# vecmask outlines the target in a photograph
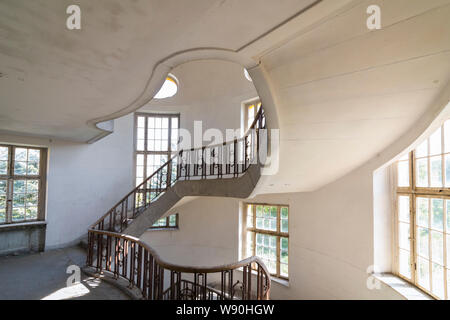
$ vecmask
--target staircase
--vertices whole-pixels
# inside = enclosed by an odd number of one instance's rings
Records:
[[[131,285],[139,288],[144,299],[268,299],[270,290],[270,276],[266,267],[260,259],[253,257],[230,265],[208,268],[197,268],[178,266],[167,263],[160,259],[156,252],[137,238],[141,235],[182,198],[186,196],[213,196],[247,198],[255,187],[260,177],[259,153],[267,146],[265,115],[262,106],[252,125],[243,138],[217,145],[180,151],[122,199],[102,217],[94,223],[88,231],[88,252],[87,265],[102,273],[107,272],[117,279],[121,277],[129,280]],[[207,279],[222,283],[218,289],[211,288]],[[238,273],[241,277],[240,281],[232,277]],[[255,285],[252,289],[252,278]]]

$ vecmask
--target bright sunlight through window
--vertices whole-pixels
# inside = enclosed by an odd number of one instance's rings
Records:
[[[177,92],[178,88],[178,84],[176,79],[173,75],[169,75],[166,79],[163,85],[156,95],[153,97],[156,99],[163,99],[168,98],[174,96]]]

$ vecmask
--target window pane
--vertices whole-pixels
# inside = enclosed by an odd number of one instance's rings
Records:
[[[163,118],[162,119],[162,128],[168,128],[168,124],[169,118],[165,117]]]
[[[399,247],[401,248],[409,251],[410,249],[410,239],[409,241],[410,235],[410,225],[406,223],[401,223],[400,221],[399,226]]]
[[[32,206],[37,206],[38,202],[38,194],[36,193],[26,193],[25,198],[25,204],[27,207]]]
[[[431,199],[431,227],[434,229],[442,231],[443,229],[443,199]]]
[[[430,142],[430,155],[437,155],[442,153],[441,150],[441,128],[439,128],[431,135],[429,140]]]
[[[280,264],[280,275],[286,277],[288,277],[288,265],[286,264]]]
[[[447,253],[447,262],[446,266],[450,268],[450,234],[448,234],[446,235],[447,241],[447,247],[446,245]]]
[[[8,147],[0,147],[0,175],[5,175],[7,174],[8,156]]]
[[[281,210],[281,218],[284,219],[288,219],[288,208],[286,207],[282,207]]]
[[[25,193],[26,191],[26,180],[15,180],[13,183],[13,192],[16,193]]]
[[[410,257],[410,253],[411,252],[400,249],[399,252],[399,270],[400,274],[404,276],[409,279],[411,278],[411,268]]]
[[[7,173],[7,168],[8,162],[6,161],[0,160],[0,175],[6,175]]]
[[[0,180],[0,223],[4,223],[6,220],[6,197],[7,185],[7,181],[5,180]]]
[[[137,127],[140,128],[145,128],[145,117],[143,117],[139,116],[137,119]]]
[[[446,297],[444,291],[445,289],[444,284],[445,286],[444,277],[444,268],[441,266],[433,262],[432,267],[432,292],[437,296],[442,299]]]
[[[415,151],[415,154],[416,158],[422,157],[426,157],[428,154],[428,140],[425,140],[424,142],[419,145]]]
[[[137,128],[137,139],[140,140],[144,140],[145,138],[145,128]]]
[[[400,221],[409,222],[410,220],[410,203],[409,196],[399,196],[398,206],[399,214],[399,219]]]
[[[162,219],[158,219],[153,225],[153,227],[165,227],[167,222],[166,218],[160,218]]]
[[[431,234],[432,247],[431,249],[432,261],[438,263],[442,265],[444,264],[443,258],[444,248],[444,238],[442,233],[434,231],[432,231]]]
[[[446,155],[445,156],[445,185],[446,187],[450,187],[450,155],[448,154]]]
[[[27,163],[23,161],[15,161],[14,164],[14,174],[19,175],[26,175],[26,165]]]
[[[145,147],[144,140],[137,140],[137,146],[136,146],[138,151],[143,151]]]
[[[171,125],[172,129],[178,128],[179,126],[178,122],[178,118],[176,117],[172,117],[171,120]]]
[[[419,285],[428,290],[430,289],[430,278],[429,265],[429,261],[425,259],[419,257],[418,260],[418,267],[417,265],[418,271],[418,281]]]
[[[426,198],[417,198],[417,209],[416,207],[417,213],[416,211],[417,217],[417,224],[420,226],[426,227],[428,228],[429,221],[428,220],[428,199]]]
[[[425,159],[419,159],[416,161],[417,171],[417,179],[416,183],[418,187],[428,187],[428,169],[427,165],[428,161],[426,157]]]
[[[169,226],[174,227],[176,226],[176,222],[177,218],[176,214],[172,214],[174,215],[170,215],[169,218]]]
[[[257,205],[259,206],[256,206],[256,216],[258,217],[262,217],[263,215],[263,207],[261,205]]]
[[[37,207],[26,207],[26,219],[29,220],[36,220],[38,218],[37,213]]]
[[[12,213],[12,218],[13,222],[21,221],[25,220],[25,208],[23,207],[14,207]]]
[[[420,228],[417,228],[417,253],[423,257],[428,258],[429,256],[429,233],[428,229],[422,228],[418,227]]]
[[[444,135],[445,153],[446,153],[450,152],[450,120],[446,120],[444,124]]]
[[[409,185],[409,161],[401,161],[399,162],[398,163],[398,186],[401,187],[408,187]]]
[[[447,210],[446,208],[447,214],[446,212],[447,218],[447,229],[446,227],[447,233],[450,233],[450,200],[446,200],[446,206]]]
[[[281,222],[281,232],[287,233],[288,231],[288,220],[282,219]]]
[[[276,246],[276,237],[268,235],[256,233],[256,239],[257,237],[256,246],[256,255],[262,259],[268,268],[270,273],[276,273],[276,263],[277,259]]]
[[[37,161],[29,161],[27,164],[27,175],[39,175],[39,162]]]
[[[430,157],[430,167],[431,173],[430,177],[431,187],[442,187],[442,160],[441,156]]]
[[[247,226],[248,228],[252,228],[254,227],[253,224],[253,206],[251,205],[247,205]]]
[[[10,148],[6,147],[0,147],[0,160],[5,160],[7,161],[9,156],[8,153],[8,149]]]
[[[148,117],[147,120],[148,124],[148,128],[155,128],[155,118],[153,117]]]
[[[247,256],[252,256],[256,254],[253,251],[254,246],[253,241],[253,232],[247,232]]]
[[[27,149],[25,148],[15,148],[15,161],[27,161]]]

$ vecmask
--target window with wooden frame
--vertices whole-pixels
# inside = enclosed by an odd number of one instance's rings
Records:
[[[166,217],[164,217],[156,221],[150,228],[151,229],[178,229],[179,225],[179,223],[178,212],[177,214],[173,214]]]
[[[0,145],[0,224],[9,224],[29,222],[45,219],[45,186],[47,149],[42,148],[7,145]]]
[[[285,205],[259,204],[254,204],[250,203],[245,205],[243,224],[245,232],[242,251],[246,257],[255,255],[262,259],[271,274],[276,277],[284,279],[288,279],[289,234],[289,207]]]
[[[450,299],[450,120],[448,120],[413,151],[399,159],[394,166],[396,191],[395,240],[395,270],[398,275],[419,287],[437,299]]]
[[[148,177],[169,160],[173,152],[177,151],[179,134],[179,114],[135,113],[135,161],[136,165],[135,172],[135,176],[136,186],[140,184],[144,179]],[[167,174],[176,174],[167,172]]]

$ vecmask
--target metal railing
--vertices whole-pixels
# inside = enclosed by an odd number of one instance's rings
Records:
[[[105,214],[92,225],[90,229],[101,230],[107,230],[115,232],[123,232],[131,221],[139,214],[146,210],[156,199],[179,180],[201,179],[214,178],[218,179],[225,178],[235,178],[246,172],[252,163],[256,163],[261,145],[266,140],[262,138],[262,129],[266,128],[265,118],[263,108],[261,107],[248,131],[242,138],[216,145],[187,150],[181,150],[124,197]]]

